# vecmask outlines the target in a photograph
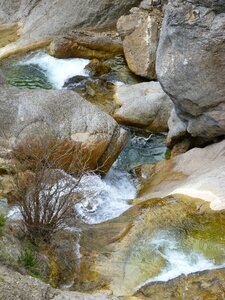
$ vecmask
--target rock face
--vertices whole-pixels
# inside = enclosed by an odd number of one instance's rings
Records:
[[[162,17],[162,13],[161,8],[156,8],[150,3],[142,3],[141,8],[134,8],[129,12],[132,12],[128,15],[120,17],[117,23],[117,29],[121,36],[123,41],[123,45],[125,57],[129,67],[131,71],[138,75],[145,77],[149,79],[156,79],[155,63],[156,59],[156,52],[158,44],[160,28]]]
[[[167,131],[168,127],[167,123],[173,106],[172,102],[168,96],[164,92],[158,82],[148,82],[127,86],[118,87],[115,96],[117,102],[122,106],[114,113],[114,117],[119,123],[127,125],[135,126],[148,129],[153,132],[158,132]]]
[[[107,171],[126,143],[126,134],[125,130],[121,129],[115,121],[109,116],[87,102],[74,92],[63,90],[35,90],[31,91],[23,90],[11,87],[4,87],[1,91],[1,100],[0,121],[1,135],[0,140],[1,146],[6,146],[11,147],[29,143],[34,137],[51,136],[68,141],[68,147],[78,142],[83,148],[90,152],[89,167],[94,169],[99,167],[103,172]],[[71,156],[76,155],[72,150]]]
[[[59,0],[52,2],[41,0],[36,0],[32,1],[28,0],[20,0],[16,1],[1,1],[0,6],[0,23],[7,24],[17,23],[20,28],[18,32],[20,38],[16,43],[12,43],[5,48],[1,49],[0,53],[0,57],[6,56],[16,52],[39,47],[49,44],[53,36],[57,35],[62,29],[69,28],[85,27],[96,28],[103,27],[110,28],[116,24],[116,22],[120,16],[128,12],[130,8],[140,3],[140,0],[133,0],[128,2],[125,0],[122,1],[118,0],[114,1],[106,0],[84,0],[73,1],[67,0]]]
[[[209,141],[213,140],[214,138],[225,134],[225,80],[223,75],[225,71],[225,63],[224,59],[225,53],[225,0],[217,1],[203,0],[189,1],[177,0],[175,1],[169,1],[166,8],[157,55],[157,76],[164,90],[170,97],[174,103],[177,116],[183,124],[182,126],[191,137],[199,137]],[[180,133],[176,134],[171,126],[169,144],[173,143],[176,138],[180,138]]]

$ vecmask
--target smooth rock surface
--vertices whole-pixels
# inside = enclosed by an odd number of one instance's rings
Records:
[[[90,153],[89,163],[91,168],[97,168],[101,166],[103,171],[107,171],[110,167],[122,149],[126,142],[126,132],[108,115],[89,103],[74,92],[66,90],[23,90],[12,87],[5,87],[1,89],[0,108],[0,124],[1,134],[0,141],[1,145],[11,147],[19,145],[24,145],[32,140],[32,138],[45,136],[49,135],[60,139],[67,140],[71,146],[75,143],[81,143]],[[77,154],[73,152],[71,155]]]
[[[121,106],[114,114],[114,117],[119,123],[127,125],[135,126],[147,129],[153,132],[158,132],[167,131],[168,127],[167,123],[173,106],[173,104],[169,97],[165,94],[158,82],[148,82],[127,86],[122,86],[117,88],[115,96],[116,100]]]
[[[225,53],[225,1],[211,1],[207,0],[191,1],[178,0],[174,1],[169,1],[166,7],[157,55],[157,67],[156,65],[158,79],[166,93],[168,94],[175,105],[177,115],[185,125],[187,133],[194,137],[201,137],[211,142],[215,137],[225,135],[225,79],[223,75],[225,71],[225,63],[224,59]],[[176,132],[172,132],[169,138],[176,138]],[[171,133],[174,127],[170,127]]]
[[[158,44],[160,28],[162,18],[162,14],[161,10],[156,8],[152,11],[145,10],[138,8],[133,8],[130,14],[125,16],[120,17],[117,23],[117,29],[121,36],[123,41],[123,45],[125,57],[128,65],[131,71],[138,75],[145,77],[149,79],[156,79],[155,63],[156,59],[156,52]]]
[[[139,194],[139,199],[143,200],[158,197],[164,197],[168,195],[178,194],[182,194],[202,199],[210,202],[210,208],[217,210],[225,209],[225,173],[224,169],[225,159],[225,140],[203,148],[195,148],[170,160],[157,163],[155,166],[151,165],[144,165],[140,167],[140,177],[142,177],[143,182]]]

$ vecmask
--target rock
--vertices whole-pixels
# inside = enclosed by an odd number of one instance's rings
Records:
[[[131,71],[138,75],[145,77],[149,79],[156,79],[155,65],[156,57],[156,52],[158,44],[160,27],[161,24],[162,14],[161,10],[156,8],[152,12],[138,8],[132,10],[131,14],[124,16],[120,17],[117,23],[117,29],[121,36],[123,41],[123,45],[125,57],[128,65]]]
[[[197,273],[186,276],[183,275],[176,278],[165,283],[162,282],[149,284],[139,289],[140,290],[134,294],[139,300],[150,299],[159,300],[163,299],[168,300],[172,299],[176,300],[181,299],[180,296],[181,294],[183,299],[189,300],[193,299],[206,300],[206,299],[211,300],[223,299],[225,296],[224,277],[225,279],[225,269],[219,269],[215,270],[211,270]]]
[[[142,183],[142,187],[139,192],[139,199],[144,200],[157,197],[164,197],[169,195],[180,194],[188,195],[188,196],[202,199],[209,202],[212,209],[225,209],[225,182],[224,178],[225,148],[225,140],[203,148],[195,148],[170,160],[157,163],[153,169],[153,165],[143,165],[139,170]]]
[[[62,291],[54,289],[49,285],[44,283],[38,279],[34,278],[30,276],[26,276],[22,275],[3,266],[0,266],[1,275],[0,286],[0,292],[2,299],[12,300],[17,299],[30,300],[31,298],[35,300],[48,300],[52,299],[57,300],[103,300],[117,300],[117,297],[109,296],[107,294],[101,293],[92,294],[92,295],[76,292],[72,292]]]
[[[192,137],[199,138],[200,144],[203,137],[206,142],[213,141],[215,137],[222,136],[225,134],[225,103],[224,99],[225,91],[225,80],[223,75],[225,71],[225,62],[223,58],[225,54],[225,38],[224,31],[225,17],[224,13],[225,2],[204,0],[200,1],[188,1],[178,0],[176,1],[169,1],[166,7],[165,16],[160,37],[160,41],[157,53],[157,73],[158,79],[164,90],[170,97],[174,103],[177,115],[180,120],[179,123],[183,123],[186,128],[186,133],[183,130],[184,138],[187,133]],[[173,132],[172,126],[170,129],[169,138],[172,139],[180,138],[181,132]]]
[[[4,84],[5,82],[5,77],[2,71],[0,69],[0,85]]]
[[[75,77],[68,80],[63,86],[74,91],[75,91],[89,102],[95,105],[101,110],[105,112],[110,115],[113,115],[114,111],[118,106],[115,101],[114,98],[115,86],[111,83],[104,79],[100,78],[93,78],[87,77],[81,81],[77,83],[75,82],[80,79],[82,79],[76,76]]]
[[[88,77],[80,75],[75,75],[77,76],[72,77],[67,80],[66,81],[63,86],[63,88],[73,88],[74,86],[81,85],[84,83],[82,82],[88,79]]]
[[[157,82],[147,82],[134,85],[117,87],[116,95],[115,95],[117,102],[122,106],[114,113],[114,117],[119,123],[127,125],[135,126],[147,129],[153,132],[158,132],[167,131],[168,127],[167,123],[172,109],[173,105],[169,98],[163,91],[159,83]]]
[[[18,39],[20,34],[19,35],[20,24],[18,23],[13,23],[9,24],[1,24],[0,27],[0,48],[6,46],[6,45],[15,41]]]
[[[169,132],[167,136],[167,144],[169,147],[173,146],[174,142],[181,139],[185,136],[187,127],[186,123],[182,122],[180,118],[178,117],[176,112],[174,108],[173,108],[170,115],[168,122]]]
[[[127,13],[131,7],[138,5],[142,0],[132,0],[128,2],[125,0],[113,2],[109,0],[88,0],[76,2],[57,0],[53,2],[47,2],[44,0],[36,0],[32,1],[28,0],[19,0],[15,2],[17,3],[1,1],[0,6],[0,23],[12,27],[14,23],[18,23],[22,26],[19,31],[20,37],[17,41],[9,44],[0,50],[0,58],[6,57],[13,54],[42,47],[49,45],[53,38],[57,36],[61,31],[71,28],[111,28],[115,27],[116,22],[120,16]]]
[[[109,116],[87,102],[74,92],[66,90],[23,90],[12,87],[5,87],[1,91],[0,107],[1,105],[0,122],[2,143],[8,143],[8,147],[16,147],[21,155],[29,152],[32,157],[32,151],[37,154],[37,151],[43,151],[49,147],[48,137],[50,137],[50,143],[58,138],[63,141],[57,149],[64,153],[71,153],[71,156],[67,157],[68,161],[65,165],[69,166],[70,159],[75,160],[73,151],[77,151],[76,147],[80,145],[83,157],[87,159],[86,163],[89,168],[94,169],[98,168],[103,172],[108,170],[122,149],[126,142],[126,134],[125,130],[121,129],[115,121]],[[38,143],[40,138],[46,138],[41,143],[35,146],[37,138]],[[90,155],[89,159],[86,155]],[[36,148],[39,145],[40,149]],[[61,163],[64,163],[62,159]]]
[[[93,59],[88,65],[86,65],[85,69],[89,71],[89,75],[91,76],[98,77],[105,74],[109,73],[111,70],[111,66],[106,63],[102,62],[97,59]]]
[[[49,47],[49,51],[50,55],[60,58],[66,58],[73,57],[93,59],[94,58],[104,59],[112,57],[118,54],[123,54],[123,49],[121,40],[117,32],[112,31],[104,32],[92,31],[84,30],[86,31],[78,30],[73,30],[54,38]]]

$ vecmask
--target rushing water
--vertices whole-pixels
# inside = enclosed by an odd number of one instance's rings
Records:
[[[176,277],[182,274],[187,275],[191,273],[210,269],[214,269],[218,267],[213,260],[208,259],[201,254],[195,251],[191,250],[187,251],[182,247],[180,239],[172,232],[165,231],[158,231],[153,235],[149,241],[149,247],[156,253],[162,257],[166,262],[166,266],[161,270],[160,274],[148,280],[141,285],[143,285],[147,283],[159,281],[167,281]]]
[[[17,87],[34,89],[36,88],[51,89],[53,88],[58,89],[62,89],[67,80],[75,76],[83,76],[88,78],[89,74],[85,67],[91,60],[77,58],[63,59],[59,59],[51,56],[47,53],[43,51],[39,51],[37,52],[33,52],[23,57],[15,57],[2,61],[0,65],[2,70],[6,77],[8,83]],[[130,84],[140,82],[144,80],[130,72],[126,65],[124,58],[121,55],[113,59],[109,59],[107,62],[111,67],[112,69],[110,73],[103,76],[105,80],[119,86],[125,84]]]
[[[44,52],[39,52],[34,54],[31,54],[19,61],[15,59],[2,63],[2,69],[9,83],[13,85],[21,87],[34,88],[40,88],[49,89],[53,88],[60,89],[62,88],[66,80],[76,75],[88,76],[88,73],[84,70],[85,66],[90,62],[86,59],[80,59],[76,58],[72,59],[58,59],[51,56]]]
[[[17,63],[16,66],[32,66],[36,66],[43,71],[48,80],[54,88],[58,89],[62,88],[66,80],[76,75],[88,76],[87,72],[84,68],[89,62],[89,60],[85,59],[74,58],[68,59],[61,59],[55,58],[51,56],[46,53],[41,53],[36,53],[36,55],[26,59],[21,62]]]

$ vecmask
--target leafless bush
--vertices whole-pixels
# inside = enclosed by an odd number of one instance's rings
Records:
[[[13,152],[13,156],[16,161],[15,190],[14,197],[19,206],[20,211],[22,215],[23,223],[24,227],[29,238],[35,242],[42,240],[49,242],[53,234],[64,226],[67,218],[74,209],[74,206],[77,201],[75,191],[83,174],[87,173],[90,168],[90,159],[91,155],[87,149],[82,149],[81,144],[68,142],[63,140],[40,138],[31,141],[25,145],[21,145],[15,148]],[[63,169],[74,175],[72,177],[61,169]]]

